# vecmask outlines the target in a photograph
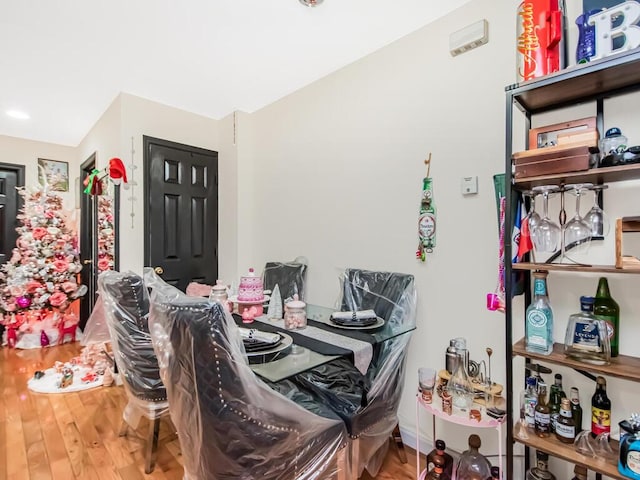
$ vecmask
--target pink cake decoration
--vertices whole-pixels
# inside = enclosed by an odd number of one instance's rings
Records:
[[[253,267],[249,269],[249,274],[241,277],[238,291],[237,302],[258,303],[265,301],[263,282],[261,277],[255,275]]]

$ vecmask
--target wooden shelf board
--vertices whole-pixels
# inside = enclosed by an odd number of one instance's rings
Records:
[[[512,263],[512,270],[528,270],[532,271],[537,270],[567,272],[601,273],[616,274],[640,274],[640,265],[629,265],[631,266],[618,269],[613,265],[587,265],[543,263],[536,263],[523,262],[519,263]]]
[[[513,345],[513,354],[527,358],[575,369],[582,370],[617,378],[633,381],[640,381],[640,358],[626,355],[620,355],[611,359],[610,365],[595,365],[589,364],[575,360],[564,355],[564,345],[559,343],[555,343],[553,351],[550,355],[545,355],[526,351],[524,338]]]
[[[514,186],[519,189],[530,189],[535,186],[554,184],[554,185],[576,183],[589,183],[600,184],[639,179],[640,177],[640,164],[626,165],[591,169],[586,171],[564,173],[560,174],[551,174],[519,179],[514,179]]]
[[[517,436],[514,428],[514,440],[537,450],[541,450],[553,456],[567,461],[571,463],[583,465],[589,470],[599,473],[615,479],[624,480],[628,478],[618,472],[617,464],[612,462],[607,462],[601,459],[591,457],[587,457],[575,451],[574,446],[563,443],[556,439],[554,435],[546,438],[541,438],[535,435],[532,429],[528,431],[529,439],[522,439]],[[611,440],[611,446],[614,451],[618,451],[618,442]]]

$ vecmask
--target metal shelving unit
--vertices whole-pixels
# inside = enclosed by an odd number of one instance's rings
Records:
[[[505,160],[506,185],[512,187],[506,189],[506,231],[511,232],[513,228],[511,205],[512,195],[536,185],[573,183],[586,181],[597,184],[636,179],[640,178],[640,164],[589,170],[589,171],[555,175],[547,175],[514,181],[511,164],[514,105],[525,115],[525,129],[529,131],[532,115],[585,102],[596,102],[597,127],[602,138],[604,127],[604,99],[631,92],[640,91],[640,48],[590,63],[574,66],[551,75],[520,84],[511,85],[506,88],[506,127]],[[534,358],[525,352],[521,341],[514,345],[512,330],[513,313],[512,302],[512,271],[533,270],[539,267],[548,270],[608,273],[640,273],[638,269],[622,270],[609,266],[594,266],[578,268],[572,266],[524,264],[511,265],[511,261],[505,261],[506,306],[505,311],[505,330],[507,377],[506,381],[507,419],[507,466],[504,477],[510,480],[520,479],[522,475],[514,476],[513,453],[515,441],[586,466],[597,473],[597,479],[603,474],[617,478],[621,478],[612,467],[599,465],[573,454],[562,455],[554,439],[532,439],[526,442],[514,437],[513,428],[514,397],[513,388],[513,355],[521,355],[527,358]],[[631,363],[637,366],[638,358],[621,356],[617,358],[618,369],[604,372],[589,365],[569,365],[576,369],[598,372],[634,381],[639,380],[625,373]],[[505,235],[505,259],[512,259],[511,235]],[[529,282],[525,284],[525,306],[531,302]],[[555,363],[550,357],[540,358],[536,360]],[[562,358],[563,364],[567,365],[566,359]]]

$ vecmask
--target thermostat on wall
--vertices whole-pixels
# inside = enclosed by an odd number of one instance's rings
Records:
[[[456,56],[469,50],[485,44],[488,42],[488,21],[483,19],[451,34],[450,35],[450,52],[452,56]]]
[[[461,181],[461,193],[464,195],[478,194],[478,176],[473,176],[471,177],[463,177]]]

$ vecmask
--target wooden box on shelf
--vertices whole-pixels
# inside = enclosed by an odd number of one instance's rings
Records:
[[[635,216],[633,217],[624,217],[616,219],[615,234],[615,267],[618,269],[636,269],[640,268],[640,259],[633,256],[623,254],[623,248],[622,241],[623,233],[628,232],[640,232],[640,216]]]

